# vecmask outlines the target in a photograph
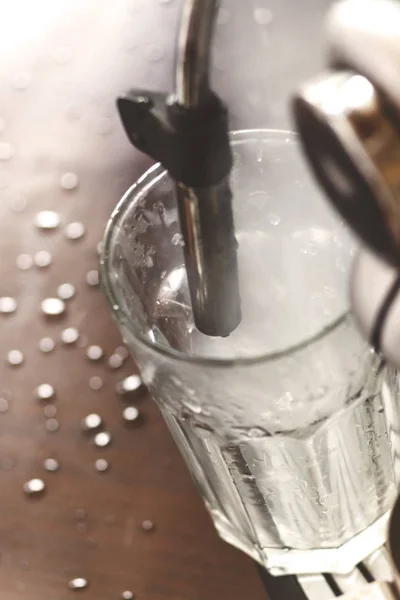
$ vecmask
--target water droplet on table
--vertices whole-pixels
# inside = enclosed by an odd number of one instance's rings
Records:
[[[18,366],[22,364],[24,360],[24,356],[22,352],[19,350],[14,349],[8,352],[7,357],[7,361],[9,365],[14,366]]]
[[[47,210],[38,212],[35,216],[34,222],[37,228],[45,230],[49,230],[54,229],[58,227],[60,223],[60,215],[54,211]]]
[[[72,172],[66,172],[61,175],[60,182],[60,184],[61,188],[67,191],[69,191],[73,190],[77,187],[79,183],[79,179],[76,173]]]
[[[65,304],[61,299],[57,298],[45,298],[41,303],[41,309],[43,314],[47,316],[58,316],[64,313],[65,309]]]
[[[84,431],[88,431],[88,432],[97,430],[101,427],[103,426],[103,421],[99,414],[93,413],[92,413],[83,418],[81,422],[81,427]]]
[[[24,483],[23,487],[23,491],[24,491],[26,495],[31,496],[38,495],[44,492],[45,490],[45,485],[44,481],[38,478],[34,478]]]
[[[129,350],[124,346],[118,346],[115,350],[114,354],[118,355],[124,360],[126,360],[129,356]]]
[[[12,297],[8,297],[4,296],[6,297],[0,297],[0,313],[6,314],[10,314],[15,312],[17,310],[18,304],[17,306],[17,301]]]
[[[103,386],[103,380],[98,376],[92,376],[89,380],[89,385],[91,389],[96,390],[96,391],[101,389]]]
[[[45,406],[44,405],[43,412],[45,417],[50,418],[54,418],[57,414],[57,409],[55,405],[53,404],[49,404]]]
[[[123,415],[123,419],[126,424],[135,424],[139,422],[141,416],[139,410],[135,407],[131,406],[127,406],[129,407],[124,408],[122,415]]]
[[[60,466],[59,461],[53,458],[46,458],[44,461],[43,465],[45,470],[49,472],[55,472],[59,470]]]
[[[5,398],[0,395],[0,414],[2,414],[8,412],[9,408],[9,403],[8,399]]]
[[[45,250],[41,250],[41,251],[36,252],[34,256],[34,262],[37,267],[41,268],[45,268],[49,266],[52,262],[52,257],[51,253]]]
[[[74,285],[70,283],[64,283],[60,285],[59,285],[57,289],[57,295],[58,295],[60,299],[65,300],[71,299],[75,295],[76,291]]]
[[[53,351],[55,347],[55,343],[53,339],[49,337],[44,337],[39,340],[39,348],[42,353],[48,353]]]
[[[92,345],[87,348],[86,353],[87,358],[93,361],[95,361],[99,360],[103,357],[104,353],[102,348],[100,346],[96,345]]]
[[[55,395],[55,391],[52,385],[51,385],[47,383],[43,383],[43,384],[38,385],[35,391],[35,395],[37,399],[42,400],[48,400],[52,399]]]
[[[88,587],[89,583],[88,580],[82,577],[78,577],[69,581],[68,586],[71,590],[75,591],[82,590]]]
[[[121,597],[122,600],[132,600],[134,599],[134,595],[133,594],[130,590],[126,590],[122,592]],[[164,2],[166,1],[164,0],[163,0]]]
[[[0,465],[1,469],[8,471],[11,471],[15,466],[15,460],[10,457],[2,457],[0,461]]]
[[[65,228],[65,234],[68,240],[75,240],[73,241],[80,239],[84,236],[85,232],[85,228],[83,224],[80,222],[72,222],[68,224],[67,224]]]
[[[15,149],[13,145],[9,143],[5,142],[0,142],[0,160],[5,160],[3,161],[10,160],[15,154]]]
[[[47,431],[51,432],[55,432],[59,430],[59,427],[60,425],[58,420],[54,418],[48,418],[46,422],[46,427]]]
[[[108,461],[102,458],[95,460],[95,467],[96,471],[101,472],[105,472],[109,470],[109,465]]]
[[[30,74],[26,72],[20,72],[15,74],[12,84],[15,89],[19,90],[23,90],[29,87],[30,84],[32,79]]]
[[[110,514],[105,517],[105,524],[110,527],[115,525],[117,520],[115,515]]]
[[[86,275],[86,280],[87,284],[91,286],[95,286],[99,285],[99,275],[98,270],[90,270]]]
[[[64,329],[61,333],[60,337],[62,342],[67,345],[76,343],[79,338],[79,332],[77,328],[73,327],[69,327],[69,328]]]
[[[86,510],[82,508],[77,508],[74,515],[76,520],[80,521],[81,520],[85,520],[87,517],[87,512]]]
[[[101,447],[102,448],[106,447],[111,443],[112,439],[112,437],[110,433],[106,431],[96,434],[96,435],[94,439],[94,443],[97,447]]]
[[[150,520],[144,520],[142,523],[142,529],[146,532],[150,532],[154,530],[155,528],[155,527],[154,523]]]
[[[81,522],[82,523],[78,523],[76,527],[76,531],[80,534],[86,534],[88,530],[88,526],[85,523]]]
[[[136,375],[131,375],[127,377],[121,381],[117,383],[116,391],[120,394],[125,394],[140,391],[143,385],[143,382],[140,376],[135,374]]]
[[[28,270],[32,267],[33,263],[33,259],[31,255],[27,254],[21,254],[17,257],[16,264],[17,268],[21,270]]]
[[[122,366],[124,361],[122,357],[118,354],[114,354],[109,357],[108,362],[108,366],[112,369],[118,369]]]

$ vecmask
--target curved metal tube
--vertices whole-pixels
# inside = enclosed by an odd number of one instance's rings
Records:
[[[220,0],[185,0],[178,42],[178,52],[176,70],[176,95],[178,103],[187,107],[199,105],[209,90],[209,77],[211,48],[216,16]]]
[[[197,328],[204,334],[212,336],[227,336],[237,327],[241,319],[236,242],[232,208],[232,196],[229,183],[229,177],[225,177],[221,182],[209,188],[192,188],[176,181],[176,191],[181,230],[184,241],[185,262],[194,320]],[[217,11],[219,4],[219,0],[185,0],[179,39],[176,72],[176,101],[186,108],[198,107],[208,102],[210,98],[209,71],[212,40]]]

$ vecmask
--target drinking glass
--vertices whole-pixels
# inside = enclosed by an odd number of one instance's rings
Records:
[[[391,421],[398,412],[394,392],[396,377],[361,338],[348,312],[347,277],[355,246],[351,235],[322,199],[303,168],[295,134],[286,131],[254,130],[232,133],[232,145],[235,163],[231,178],[243,321],[227,339],[203,336],[194,326],[185,270],[183,248],[173,182],[162,167],[155,164],[125,195],[113,213],[107,229],[102,260],[102,281],[120,330],[193,476],[220,536],[245,552],[274,574],[326,572],[346,572],[385,542],[387,516],[396,496],[396,455],[390,441]]]

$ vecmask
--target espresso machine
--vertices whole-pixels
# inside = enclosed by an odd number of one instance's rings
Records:
[[[398,196],[400,187],[400,3],[394,0],[343,0],[333,4],[326,21],[326,32],[328,68],[323,74],[305,84],[295,95],[292,106],[294,118],[306,159],[318,183],[341,216],[358,235],[363,246],[354,262],[350,284],[352,309],[358,326],[375,351],[391,364],[400,367],[400,213]],[[199,331],[208,336],[228,337],[241,321],[241,306],[237,254],[230,182],[233,160],[229,140],[228,109],[212,89],[209,76],[211,47],[218,6],[217,0],[187,0],[183,7],[174,90],[172,94],[161,94],[135,88],[119,98],[118,108],[128,138],[135,147],[163,165],[174,181],[194,323]],[[396,585],[400,568],[400,503],[393,510],[387,545],[375,551],[349,573],[304,574],[275,577],[260,567],[260,575],[271,600],[327,600],[342,596],[348,600],[395,600],[400,592]],[[391,433],[395,453],[400,451],[400,431],[394,422]]]

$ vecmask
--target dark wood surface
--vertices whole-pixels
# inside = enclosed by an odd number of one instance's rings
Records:
[[[144,418],[143,425],[134,429],[124,428],[121,415],[124,402],[115,392],[116,383],[136,368],[130,359],[117,371],[109,369],[106,359],[96,365],[85,357],[87,344],[100,344],[108,357],[121,342],[101,291],[86,284],[87,271],[98,268],[96,247],[117,196],[135,174],[122,165],[121,172],[127,181],[118,181],[118,189],[108,171],[80,166],[78,189],[68,192],[61,189],[57,178],[62,168],[50,161],[48,165],[32,159],[27,168],[17,156],[7,167],[24,173],[1,189],[0,250],[0,296],[14,296],[18,301],[18,311],[11,315],[0,315],[0,391],[11,394],[9,411],[0,414],[0,596],[2,600],[67,600],[75,595],[67,587],[72,577],[87,577],[90,586],[80,594],[89,600],[116,600],[124,590],[132,590],[138,600],[201,600],[242,599],[261,600],[265,598],[253,564],[248,558],[219,540],[168,432],[153,402],[145,398],[136,403]],[[78,290],[74,299],[68,301],[65,315],[58,319],[44,318],[40,313],[40,300],[56,293],[57,286],[64,282],[72,282]],[[113,437],[112,445],[103,450],[94,447],[90,438],[81,431],[80,420],[90,412],[100,413]],[[52,383],[56,392],[55,404],[60,427],[56,432],[47,432],[43,406],[35,397],[35,387],[42,383]],[[16,267],[17,257],[23,253],[33,254],[42,248],[50,251],[54,262],[46,269],[32,268],[23,272]],[[44,234],[34,227],[34,216],[41,209],[53,209],[59,212],[62,222],[58,230]],[[40,498],[30,499],[23,493],[23,483],[34,477],[44,478],[47,492]],[[64,225],[74,219],[85,223],[86,233],[83,239],[72,242],[65,239]],[[77,326],[82,337],[74,347],[65,347],[60,342],[60,332],[67,326]],[[47,356],[39,351],[38,342],[42,336],[51,336],[57,343],[55,350]],[[7,364],[7,351],[18,348],[24,355],[24,364],[13,367]],[[44,472],[43,459],[54,456],[60,463],[60,471],[53,473]],[[94,462],[101,456],[110,462],[110,472],[102,474],[95,471]],[[98,392],[89,387],[89,378],[95,375],[101,376],[105,385]],[[28,204],[22,212],[13,212],[22,189]],[[145,518],[154,521],[155,531],[145,533],[140,526]],[[83,522],[76,519],[76,509],[84,509],[88,516]],[[9,140],[18,138],[11,130]],[[135,168],[139,172],[144,167],[139,163]]]

